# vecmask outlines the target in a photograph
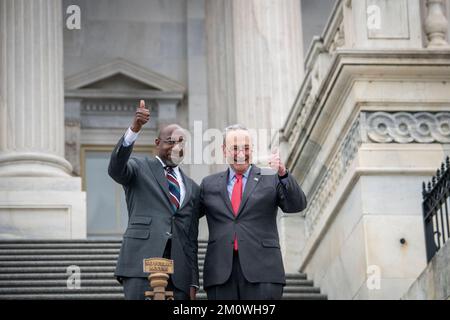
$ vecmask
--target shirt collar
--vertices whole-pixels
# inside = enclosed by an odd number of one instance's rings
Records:
[[[229,168],[230,172],[229,177],[230,182],[235,176],[235,172],[230,165]],[[250,171],[252,167],[252,165],[250,165],[246,171],[245,173],[244,171],[243,177],[247,179]]]
[[[165,169],[167,166],[161,159],[159,156],[155,156],[159,161],[163,167]],[[179,172],[179,168],[180,167],[176,166],[172,168],[178,176]]]

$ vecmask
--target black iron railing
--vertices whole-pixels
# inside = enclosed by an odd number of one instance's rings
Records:
[[[448,155],[444,163],[441,164],[441,168],[437,170],[436,175],[432,177],[431,181],[427,184],[423,181],[423,192],[422,190],[423,200],[422,207],[423,209],[425,236],[427,260],[429,262],[450,237],[449,218],[450,196],[450,160]]]

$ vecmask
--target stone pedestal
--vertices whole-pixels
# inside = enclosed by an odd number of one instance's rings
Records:
[[[423,30],[420,22],[421,12],[421,1],[417,0],[399,0],[395,1],[377,0],[368,0],[366,1],[345,1],[345,7],[344,14],[345,20],[344,24],[345,26],[346,46],[361,49],[376,49],[399,48],[403,49],[412,48],[421,48],[423,45]]]
[[[81,189],[81,180],[71,176],[72,168],[68,161],[64,159],[64,121],[62,39],[62,9],[60,0],[34,1],[24,1],[0,0],[0,20],[2,25],[0,35],[0,220],[1,229],[0,238],[85,238],[85,196]]]

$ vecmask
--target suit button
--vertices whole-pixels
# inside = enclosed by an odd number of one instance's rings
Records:
[[[166,234],[170,239],[172,237],[172,233],[168,232],[166,232]]]

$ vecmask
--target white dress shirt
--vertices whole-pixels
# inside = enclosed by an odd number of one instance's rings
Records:
[[[182,205],[185,197],[186,191],[185,187],[180,170],[178,166],[174,167],[173,168],[174,172],[176,176],[176,178],[180,186],[180,206]],[[129,127],[124,136],[124,139],[122,144],[125,148],[129,146],[135,142],[139,134],[139,132],[136,133],[131,130]],[[166,166],[162,160],[157,156],[156,157],[159,161],[163,167],[165,175],[167,175],[167,171],[165,169]]]

